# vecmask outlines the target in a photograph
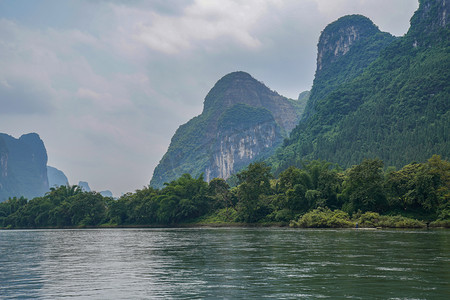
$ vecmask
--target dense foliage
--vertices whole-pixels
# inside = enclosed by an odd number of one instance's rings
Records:
[[[145,225],[162,226],[189,223],[277,223],[303,227],[349,227],[356,222],[365,227],[421,227],[426,223],[409,218],[421,219],[427,222],[436,221],[439,226],[450,226],[450,163],[435,155],[424,163],[411,163],[398,170],[390,168],[384,170],[382,160],[366,160],[344,171],[337,166],[324,161],[312,161],[303,164],[301,168],[290,167],[275,178],[266,164],[261,162],[251,164],[237,175],[238,186],[232,188],[225,180],[216,178],[208,183],[204,181],[202,176],[195,178],[187,174],[167,184],[161,189],[146,187],[133,193],[126,194],[117,199],[105,197],[95,192],[84,192],[77,186],[64,186],[54,188],[44,196],[28,200],[24,198],[12,198],[0,204],[0,227],[7,228],[77,227],[92,226],[141,226]]]
[[[248,127],[249,125],[256,124],[260,124],[268,122],[275,122],[275,121],[271,113],[267,109],[258,107],[253,107],[245,104],[239,103],[229,108],[223,112],[218,121],[218,130],[226,130],[230,128],[237,129]]]
[[[374,48],[385,46],[376,59],[362,70],[357,67],[362,58],[371,53],[351,48],[346,55],[335,61],[325,70],[317,73],[312,90],[311,97],[305,112],[308,118],[301,120],[299,126],[293,130],[290,137],[269,161],[277,174],[292,165],[298,165],[303,160],[324,159],[348,168],[368,157],[379,157],[388,166],[394,166],[398,168],[411,161],[423,161],[433,154],[438,154],[445,158],[450,158],[450,84],[450,29],[448,24],[444,26],[447,16],[439,12],[443,4],[438,1],[422,1],[421,6],[412,19],[408,34],[386,45],[384,42]],[[348,73],[359,76],[346,76],[344,71],[354,65],[358,72]]]

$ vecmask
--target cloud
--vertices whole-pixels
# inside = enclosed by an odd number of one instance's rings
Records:
[[[370,18],[375,24],[379,26],[381,30],[390,32],[392,34],[399,36],[403,35],[409,27],[409,20],[412,16],[413,12],[418,8],[418,1],[412,0],[398,0],[394,1],[390,0],[379,0],[375,1],[369,0],[335,0],[331,1],[327,0],[315,0],[318,6],[318,9],[320,13],[330,18],[336,19],[346,14],[361,14]],[[389,9],[389,13],[387,13],[386,9]]]
[[[42,86],[40,86],[34,82],[16,78],[8,78],[8,80],[4,79],[0,80],[0,115],[9,114],[48,114],[54,110],[54,107],[52,103],[53,96],[51,91]]]
[[[120,28],[122,32],[130,32],[132,39],[154,51],[166,54],[176,54],[186,51],[192,51],[200,47],[205,49],[211,47],[218,40],[222,39],[239,46],[249,49],[256,49],[261,46],[261,41],[251,33],[252,28],[257,25],[258,20],[267,12],[267,3],[258,1],[212,1],[198,0],[186,6],[175,15],[162,14],[158,11],[143,11],[138,8],[125,5],[113,5],[117,19],[134,20],[131,22],[127,22]]]

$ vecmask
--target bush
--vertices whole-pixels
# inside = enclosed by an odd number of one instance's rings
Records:
[[[329,208],[319,208],[305,214],[297,221],[291,221],[290,225],[291,227],[314,228],[339,228],[352,227],[354,226],[350,219],[348,214],[340,210],[331,211]]]
[[[450,228],[450,219],[446,219],[448,220],[440,220],[434,221],[430,223],[430,227],[439,227]]]
[[[233,223],[237,221],[238,215],[237,211],[233,208],[222,208],[208,215],[199,218],[193,221],[194,223],[203,224],[212,224],[229,223]]]
[[[377,213],[373,212],[366,212],[356,219],[358,226],[372,228],[376,227],[397,228],[421,228],[427,225],[422,221],[398,215],[394,216],[382,216]]]
[[[294,212],[292,210],[288,209],[283,209],[274,211],[268,215],[267,216],[265,219],[270,222],[288,222],[294,218],[295,216]]]

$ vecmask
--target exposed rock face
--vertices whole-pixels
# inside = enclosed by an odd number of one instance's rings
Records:
[[[320,71],[329,64],[335,61],[340,57],[345,55],[349,52],[352,45],[359,40],[371,36],[379,31],[377,27],[373,24],[371,20],[363,16],[357,15],[353,15],[349,16],[345,16],[328,25],[321,34],[318,45],[317,66],[317,70]]]
[[[66,176],[62,171],[50,166],[47,166],[47,176],[48,174],[49,187],[58,187],[63,185],[68,186],[69,184],[68,180]]]
[[[279,127],[276,122],[265,122],[267,123],[256,124],[249,126],[245,129],[241,130],[237,130],[233,128],[228,130],[218,132],[216,142],[213,148],[210,165],[206,167],[205,174],[205,179],[209,181],[214,178],[222,178],[227,179],[236,171],[247,165],[252,161],[259,157],[261,158],[261,154],[266,152],[266,150],[272,149],[281,142],[282,136]]]
[[[34,133],[23,135],[18,139],[6,134],[0,134],[0,201],[4,201],[10,197],[18,197],[23,196],[29,199],[43,195],[47,192],[49,187],[47,175],[47,154],[44,144],[38,135]]]
[[[217,82],[205,98],[203,113],[179,128],[173,137],[168,150],[155,170],[150,184],[155,187],[160,187],[165,183],[176,179],[185,173],[197,176],[203,173],[207,181],[216,177],[227,178],[232,174],[256,159],[263,158],[269,154],[297,124],[304,107],[304,102],[288,99],[274,92],[245,72],[235,72],[225,76]]]
[[[303,118],[305,120],[316,112],[315,103],[326,96],[342,84],[350,81],[362,73],[375,59],[379,57],[380,51],[396,39],[388,33],[381,32],[375,24],[369,19],[361,15],[349,15],[340,18],[326,27],[321,34],[318,43],[317,66],[312,89],[305,110]]]

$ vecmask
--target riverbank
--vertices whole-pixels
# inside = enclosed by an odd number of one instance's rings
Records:
[[[337,210],[333,211],[325,208],[319,208],[303,215],[296,220],[288,222],[266,222],[246,223],[242,222],[219,220],[215,214],[205,216],[191,222],[168,224],[102,224],[98,226],[63,226],[59,227],[55,226],[37,227],[0,227],[0,230],[47,229],[123,229],[153,228],[157,229],[166,228],[260,228],[330,228],[335,229],[339,228],[372,229],[438,229],[436,228],[446,229],[450,228],[450,220],[438,220],[430,222],[409,218],[399,215],[393,215],[387,216],[372,212],[368,212],[363,214],[350,217],[344,212]]]

